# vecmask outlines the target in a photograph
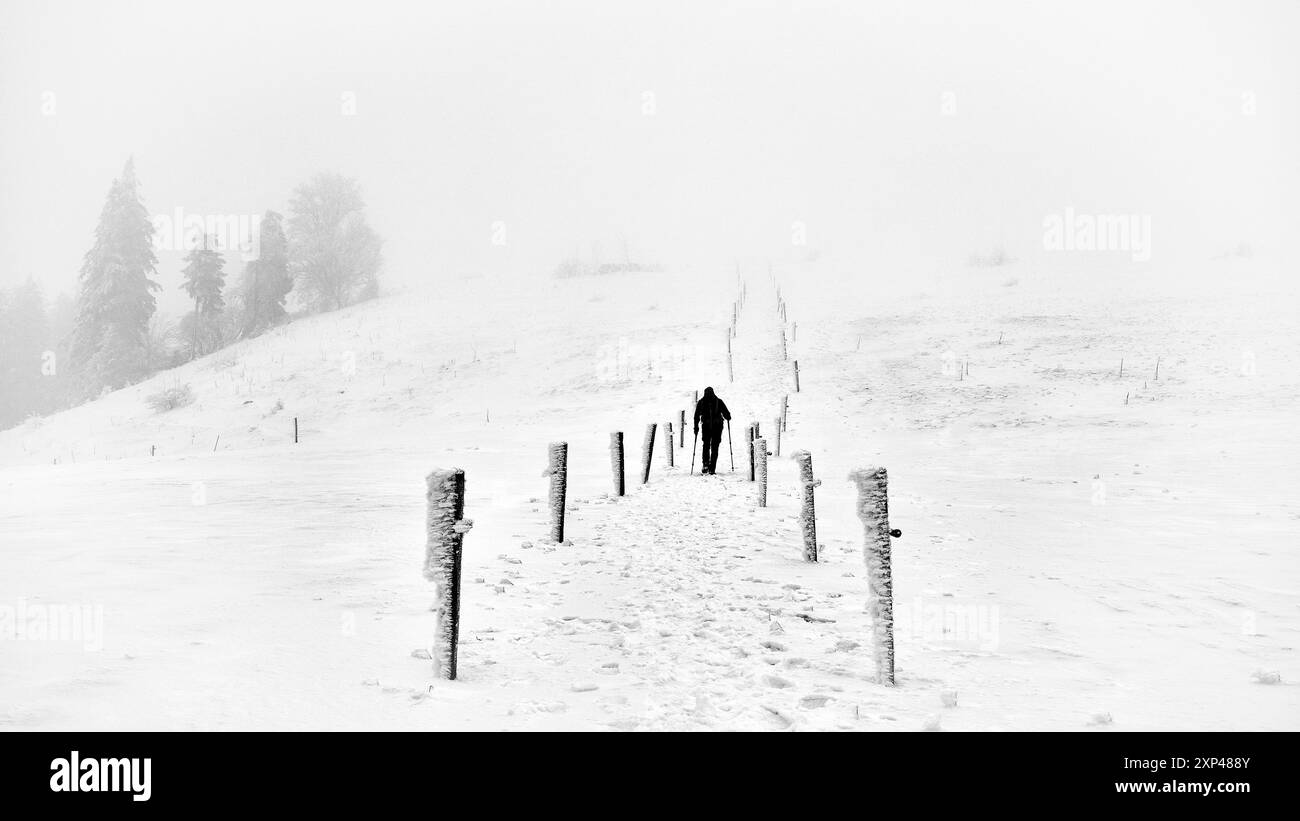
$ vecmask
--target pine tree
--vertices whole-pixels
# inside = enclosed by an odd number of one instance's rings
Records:
[[[195,309],[190,320],[191,358],[211,352],[218,341],[214,335],[219,336],[219,316],[224,306],[223,289],[225,276],[223,255],[218,251],[215,237],[207,236],[201,246],[190,251],[185,258],[186,265],[182,270],[183,282],[181,287],[195,302]]]
[[[287,242],[282,223],[282,215],[268,210],[262,217],[259,227],[259,257],[246,263],[242,284],[244,303],[244,318],[242,332],[244,336],[256,336],[285,318],[285,299],[293,287],[293,279],[289,272]]]
[[[79,277],[76,322],[69,351],[82,397],[94,396],[105,388],[119,388],[142,377],[146,372],[144,339],[148,322],[156,307],[153,292],[160,288],[155,280],[157,262],[152,243],[154,228],[139,195],[133,160],[128,160],[121,177],[112,183],[99,218],[93,246],[85,255]]]

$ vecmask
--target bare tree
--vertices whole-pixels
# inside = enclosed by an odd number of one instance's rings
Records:
[[[358,182],[338,174],[322,173],[295,190],[290,207],[289,233],[291,268],[301,284],[304,297],[317,311],[335,310],[376,295],[378,290],[377,276],[382,264],[382,241],[366,221],[362,196]]]

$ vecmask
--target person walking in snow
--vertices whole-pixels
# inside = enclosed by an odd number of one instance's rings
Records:
[[[697,404],[694,414],[694,433],[699,435],[703,426],[703,443],[702,474],[715,474],[719,447],[723,432],[724,420],[730,421],[731,415],[726,405],[714,392],[713,387],[706,387],[704,394]]]

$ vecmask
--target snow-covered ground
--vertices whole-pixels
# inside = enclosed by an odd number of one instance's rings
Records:
[[[526,284],[477,278],[306,319],[82,407],[0,434],[0,605],[13,623],[81,609],[92,618],[66,641],[0,638],[0,728],[11,729],[1185,729],[1300,729],[1300,565],[1296,552],[1300,311],[1294,289],[1237,287],[1198,295],[1132,280],[1072,289],[1045,276],[979,273],[923,283],[863,277],[831,287],[813,268],[781,274],[803,386],[797,395],[781,353],[774,284],[758,265],[747,270],[748,299],[734,344],[735,384],[727,383],[724,346],[736,282],[728,274],[623,275]],[[432,585],[422,578],[425,473],[463,466],[468,486],[460,681],[436,681],[418,652],[432,641]],[[874,683],[862,551],[849,470],[879,464],[889,468],[897,628],[898,687]],[[689,476],[690,436],[668,469],[658,440],[650,484],[640,486],[636,463],[646,424],[674,420],[704,385],[713,385],[732,410],[737,472]],[[773,457],[768,508],[759,509],[743,468],[744,425],[754,419],[770,430],[786,392],[791,415],[781,450],[813,452],[822,564],[801,561],[794,464]],[[569,545],[547,544],[546,443],[569,441]],[[607,434],[626,432],[629,496],[612,499]],[[158,415],[144,397],[181,383],[194,390],[194,404]]]

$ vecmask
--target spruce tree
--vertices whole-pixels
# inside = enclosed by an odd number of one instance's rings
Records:
[[[156,307],[153,292],[160,288],[151,276],[156,276],[157,262],[152,242],[154,227],[141,200],[133,160],[128,160],[121,177],[112,182],[96,228],[94,244],[84,257],[79,277],[76,322],[70,347],[71,366],[76,373],[80,397],[92,397],[105,388],[119,388],[146,375],[145,338],[148,322]]]
[[[218,251],[215,237],[206,236],[202,245],[190,251],[185,258],[186,265],[182,270],[183,282],[181,287],[195,302],[195,308],[190,322],[191,358],[211,352],[219,342],[219,316],[224,306],[223,289],[225,276],[223,255]]]

